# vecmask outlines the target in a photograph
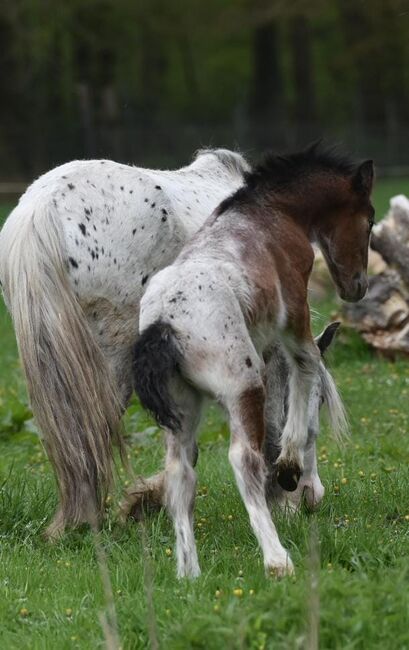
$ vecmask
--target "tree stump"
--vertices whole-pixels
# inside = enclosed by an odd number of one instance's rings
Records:
[[[384,219],[374,227],[371,239],[371,247],[382,259],[384,263],[383,271],[370,276],[368,293],[360,303],[347,304],[342,308],[346,322],[360,332],[367,342],[386,356],[401,354],[409,355],[409,200],[402,195],[391,198],[389,211]]]

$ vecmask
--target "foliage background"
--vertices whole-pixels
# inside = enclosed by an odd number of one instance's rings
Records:
[[[373,198],[378,215],[385,214],[390,196],[409,190],[409,1],[405,0],[15,0],[0,3],[0,187],[10,181],[28,182],[50,167],[74,158],[106,157],[142,165],[178,165],[186,162],[198,146],[236,146],[254,157],[264,148],[289,149],[323,136],[341,142],[358,156],[375,158],[379,172],[394,177],[378,181]],[[301,511],[292,520],[274,510],[274,519],[284,544],[290,549],[297,568],[296,577],[278,582],[265,579],[261,557],[227,462],[228,430],[225,420],[214,407],[209,410],[201,434],[195,526],[203,575],[196,582],[176,582],[172,527],[164,513],[148,521],[145,529],[131,523],[119,527],[116,506],[122,490],[132,478],[120,470],[116,491],[109,496],[102,540],[107,553],[122,648],[270,649],[311,648],[311,579],[319,578],[321,648],[409,650],[408,583],[409,579],[408,412],[409,375],[407,361],[390,362],[378,358],[354,333],[343,330],[336,343],[329,363],[348,409],[352,434],[345,446],[338,448],[324,425],[319,443],[319,467],[327,491],[322,508],[314,515]],[[72,531],[56,546],[47,545],[41,535],[56,505],[55,483],[29,409],[10,318],[0,303],[0,646],[6,650],[96,649],[104,645],[99,615],[105,604],[92,535],[88,530]],[[125,422],[130,461],[135,473],[148,474],[161,468],[163,453],[161,433],[133,401]],[[314,330],[320,330],[338,305],[331,300],[320,306]],[[320,557],[311,573],[309,550],[312,529],[318,532]],[[0,224],[17,199],[10,195],[0,206]]]
[[[186,161],[197,147],[210,144],[238,146],[252,154],[267,147],[292,148],[323,135],[341,141],[360,155],[375,157],[379,166],[396,169],[409,164],[409,6],[407,0],[213,0],[16,0],[0,4],[0,73],[2,96],[0,107],[0,178],[29,180],[54,165],[78,157],[108,157],[141,164],[172,165]]]

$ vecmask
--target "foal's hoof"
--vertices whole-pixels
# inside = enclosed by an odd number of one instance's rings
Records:
[[[289,492],[292,492],[296,490],[302,473],[300,466],[295,462],[286,463],[282,462],[277,465],[277,481],[281,488]]]
[[[291,576],[295,573],[293,564],[288,554],[286,558],[283,562],[275,562],[272,565],[266,566],[266,575],[275,579],[280,579],[286,576]]]

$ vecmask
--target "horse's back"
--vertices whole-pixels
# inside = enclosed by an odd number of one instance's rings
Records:
[[[114,365],[123,365],[124,361],[118,361],[122,349],[125,356],[137,337],[139,304],[149,280],[157,271],[172,263],[187,240],[202,224],[218,203],[241,182],[239,176],[231,177],[217,169],[209,171],[195,164],[182,170],[172,171],[147,170],[106,160],[72,161],[49,171],[34,182],[20,199],[19,205],[9,219],[8,227],[15,232],[22,220],[33,219],[42,211],[42,227],[47,228],[47,212],[52,211],[54,220],[61,226],[64,259],[69,282],[83,309],[94,336]]]
[[[82,304],[86,304],[99,296],[112,301],[117,305],[139,303],[147,281],[154,273],[173,261],[185,242],[202,224],[218,203],[235,185],[232,180],[216,174],[198,173],[188,167],[178,171],[147,170],[106,160],[73,161],[49,171],[34,182],[20,199],[18,212],[35,211],[36,206],[49,206],[60,221],[65,241],[67,266],[72,286]],[[17,213],[14,219],[13,229],[17,227]]]

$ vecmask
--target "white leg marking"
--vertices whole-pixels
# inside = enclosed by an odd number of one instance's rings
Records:
[[[281,441],[282,449],[277,462],[288,463],[295,463],[302,469],[304,464],[303,451],[307,443],[308,435],[308,412],[309,400],[314,377],[318,370],[319,356],[316,350],[311,346],[308,348],[300,349],[292,353],[293,360],[290,366],[288,405],[288,414]]]
[[[174,435],[169,433],[167,437],[166,482],[165,494],[166,504],[173,521],[176,537],[177,573],[179,578],[186,577],[198,577],[200,573],[193,527],[193,513],[195,497],[196,475],[190,461],[192,455],[187,444]]]
[[[229,453],[229,460],[232,466],[238,487],[249,516],[251,526],[263,552],[266,571],[273,573],[278,577],[293,573],[293,565],[288,553],[281,544],[267,505],[265,494],[265,484],[266,472],[264,460],[261,452],[257,447],[256,437],[261,443],[263,431],[258,431],[258,427],[263,427],[263,415],[264,407],[263,400],[255,400],[251,398],[244,407],[242,399],[231,401],[229,410],[230,414],[231,442]],[[247,430],[251,427],[253,431]]]

